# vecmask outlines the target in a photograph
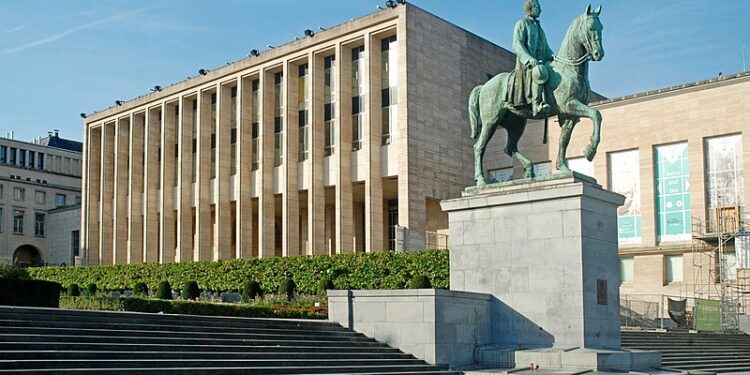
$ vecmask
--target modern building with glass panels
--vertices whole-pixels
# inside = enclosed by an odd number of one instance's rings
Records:
[[[487,80],[487,76],[510,70],[516,64],[514,54],[409,4],[382,10],[323,31],[302,33],[299,39],[238,61],[87,116],[85,123],[83,230],[81,244],[89,264],[166,262],[415,249],[447,246],[447,215],[440,210],[439,200],[455,197],[472,182],[472,141],[468,136],[467,92]]]
[[[48,136],[29,142],[12,139],[12,137],[0,138],[0,260],[10,264],[23,267],[45,265],[74,264],[80,248],[81,166],[81,142],[62,139],[56,131]]]

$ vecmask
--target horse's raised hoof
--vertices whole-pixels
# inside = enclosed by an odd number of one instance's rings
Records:
[[[595,157],[597,152],[595,148],[589,145],[590,146],[586,146],[583,152],[584,155],[588,161],[593,161],[594,157]]]

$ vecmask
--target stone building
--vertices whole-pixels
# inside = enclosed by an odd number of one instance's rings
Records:
[[[47,137],[36,140],[32,143],[6,138],[0,138],[0,259],[18,266],[73,264],[79,254],[81,183],[81,142],[62,139],[56,131]]]
[[[592,129],[591,121],[582,120],[574,132],[569,152],[573,169],[596,178],[601,185],[627,196],[626,204],[620,208],[618,225],[621,262],[621,296],[635,300],[656,302],[666,298],[699,297],[717,299],[723,295],[739,304],[743,310],[750,300],[750,238],[747,231],[750,227],[745,206],[749,199],[750,166],[750,137],[745,133],[750,122],[750,73],[743,73],[594,103],[604,118],[600,151],[592,164],[582,159],[582,150],[588,142]],[[557,154],[559,131],[554,119],[550,124],[550,140],[543,145],[543,125],[530,125],[520,147],[536,162],[536,170],[542,174],[551,172]],[[488,151],[487,169],[500,180],[523,171],[500,151],[504,141],[502,133]]]
[[[89,264],[165,262],[408,249],[445,246],[447,216],[440,209],[438,201],[458,195],[471,182],[472,144],[468,134],[467,93],[490,75],[513,68],[514,54],[411,5],[398,5],[319,32],[308,31],[297,40],[210,71],[201,70],[198,76],[87,116],[85,123],[83,233],[81,245]]]

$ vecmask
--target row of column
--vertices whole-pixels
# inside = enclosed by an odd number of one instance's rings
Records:
[[[352,148],[352,74],[351,45],[339,43],[325,52],[311,52],[300,58],[265,67],[257,73],[207,87],[197,92],[169,99],[157,105],[139,109],[87,126],[85,134],[84,206],[83,217],[85,231],[82,246],[90,264],[99,264],[212,260],[241,257],[326,253],[325,234],[324,135],[324,58],[335,53],[336,135],[333,159],[338,168],[335,178],[335,247],[339,253],[354,251],[354,207],[351,152]],[[366,54],[364,79],[367,95],[364,147],[359,151],[367,166],[364,179],[365,229],[364,249],[384,250],[383,180],[381,174],[381,83],[380,38],[369,34],[363,39]],[[307,247],[300,247],[301,188],[298,184],[298,65],[308,63],[311,74],[310,108],[311,116],[309,158],[305,169],[307,218]],[[279,168],[281,187],[281,254],[276,253],[276,193],[274,189],[274,74],[283,72],[283,163]],[[252,172],[253,83],[256,79],[260,95],[259,168]],[[236,121],[236,198],[230,195],[232,123]],[[216,136],[212,141],[212,95],[216,97]],[[211,168],[216,168],[213,199],[211,193]],[[212,142],[216,142],[216,165],[211,164]],[[250,196],[254,182],[257,187],[255,196]],[[193,146],[197,157],[193,160]]]

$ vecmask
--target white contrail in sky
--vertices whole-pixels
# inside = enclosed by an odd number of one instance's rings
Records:
[[[55,41],[69,36],[84,30],[131,16],[135,14],[140,13],[154,6],[149,6],[125,12],[77,26],[65,30],[61,32],[27,44],[4,50],[5,54],[12,54]]]
[[[22,30],[23,29],[27,26],[24,25],[20,25],[6,30],[0,31],[1,34],[10,33]]]

